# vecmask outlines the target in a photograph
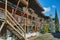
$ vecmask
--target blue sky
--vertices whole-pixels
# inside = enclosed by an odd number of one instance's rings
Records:
[[[43,13],[48,16],[51,14],[52,14],[52,18],[56,17],[55,16],[55,7],[57,9],[58,17],[60,22],[60,0],[38,0],[38,1],[45,10]]]

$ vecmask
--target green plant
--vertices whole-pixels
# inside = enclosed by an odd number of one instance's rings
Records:
[[[56,9],[55,12],[55,22],[56,32],[59,32],[59,21]]]
[[[49,25],[44,24],[42,29],[41,32],[41,33],[45,34],[43,33],[48,33],[49,31]]]

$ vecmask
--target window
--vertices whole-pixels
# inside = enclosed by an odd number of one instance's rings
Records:
[[[34,20],[35,20],[34,16],[33,19]]]

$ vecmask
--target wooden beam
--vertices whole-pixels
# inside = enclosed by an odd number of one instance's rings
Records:
[[[25,39],[21,33],[11,24],[7,19],[6,21],[11,27],[12,28],[20,35]]]
[[[0,29],[0,33],[3,27],[4,27],[5,21],[4,21],[1,26]]]
[[[18,24],[20,28],[24,31],[24,30],[20,25],[11,14],[11,12],[10,14],[7,10],[8,13],[12,18],[15,22],[17,24]]]
[[[16,13],[18,6],[20,2],[20,0],[18,2],[14,13]]]
[[[7,1],[9,0],[6,0],[5,3],[5,18],[6,20],[7,10]]]
[[[7,14],[7,16],[12,23],[12,24],[16,26],[20,32],[23,33],[23,32],[19,27],[18,25],[17,27],[17,25]]]
[[[27,20],[25,21],[29,22],[27,21],[28,19],[28,14],[27,16]],[[26,32],[28,30],[27,26],[26,28]],[[28,27],[28,22],[27,25]]]

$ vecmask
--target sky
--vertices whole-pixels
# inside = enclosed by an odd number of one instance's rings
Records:
[[[57,11],[58,16],[59,20],[60,23],[60,0],[36,0],[39,2],[37,3],[41,3],[40,4],[43,8],[45,11],[43,13],[47,16],[49,16],[51,13],[53,19],[55,16],[55,8]]]

